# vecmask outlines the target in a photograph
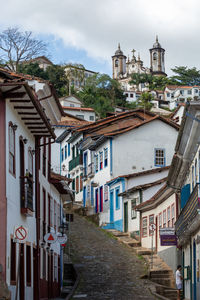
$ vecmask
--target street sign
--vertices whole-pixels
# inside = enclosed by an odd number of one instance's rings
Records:
[[[25,243],[28,235],[28,229],[25,227],[21,225],[22,226],[15,226],[14,231],[14,240],[19,243]]]
[[[160,231],[160,235],[175,235],[175,228],[171,227],[166,227],[168,228],[160,228],[159,233]]]
[[[58,235],[57,238],[57,242],[61,244],[65,244],[67,241],[67,235],[65,234],[63,235]]]
[[[44,240],[48,243],[55,243],[57,240],[57,235],[54,233],[48,233],[44,236]]]

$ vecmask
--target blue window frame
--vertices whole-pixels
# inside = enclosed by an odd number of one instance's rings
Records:
[[[96,154],[95,157],[95,171],[97,174],[98,170],[98,154]]]
[[[64,158],[64,148],[62,148],[61,151],[61,162],[63,162]]]
[[[108,148],[105,148],[104,151],[104,167],[107,167],[108,165]]]
[[[70,143],[68,143],[68,156],[70,156]]]
[[[164,167],[166,163],[165,153],[165,149],[160,148],[156,148],[155,150],[154,148],[154,162],[155,166],[160,167]]]
[[[65,145],[65,160],[67,157],[67,145]]]
[[[115,196],[116,210],[120,209],[120,199],[118,195],[120,191],[120,189],[118,186],[115,190]]]
[[[99,170],[102,170],[103,168],[103,152],[99,152]]]

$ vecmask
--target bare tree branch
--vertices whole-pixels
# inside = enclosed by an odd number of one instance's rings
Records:
[[[32,36],[32,32],[28,31],[22,32],[17,28],[9,28],[0,33],[0,59],[10,70],[17,71],[19,64],[23,62],[28,61],[38,56],[46,54],[47,48],[47,44],[42,41],[36,39]]]

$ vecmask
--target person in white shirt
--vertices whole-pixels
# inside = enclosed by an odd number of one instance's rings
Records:
[[[179,265],[177,266],[176,277],[176,284],[178,291],[177,296],[177,300],[180,300],[180,296],[182,287],[182,278],[183,280],[181,273],[181,265]]]

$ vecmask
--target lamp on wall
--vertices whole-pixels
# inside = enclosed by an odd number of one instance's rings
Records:
[[[27,144],[28,140],[29,139],[25,138],[23,140],[24,144]]]
[[[12,127],[14,131],[16,131],[18,127],[18,125],[17,124],[13,124]]]

